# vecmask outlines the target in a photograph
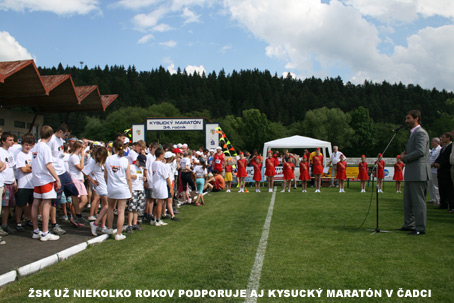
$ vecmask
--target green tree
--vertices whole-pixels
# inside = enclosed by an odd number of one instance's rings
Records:
[[[352,156],[358,157],[363,154],[367,155],[372,153],[376,141],[374,135],[373,137],[375,127],[374,126],[374,120],[370,117],[368,108],[361,106],[354,110],[349,113],[351,117],[350,126],[355,132],[350,140],[352,144],[350,148],[344,150],[344,154],[345,153]]]

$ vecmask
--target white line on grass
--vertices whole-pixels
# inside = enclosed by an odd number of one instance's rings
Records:
[[[257,297],[250,297],[251,291],[253,290],[258,291],[259,287],[263,262],[265,256],[271,220],[272,216],[276,193],[277,187],[275,187],[273,192],[268,210],[267,216],[264,224],[261,238],[257,249],[255,261],[251,271],[248,283],[247,290],[247,298],[244,302],[252,303],[257,302]]]

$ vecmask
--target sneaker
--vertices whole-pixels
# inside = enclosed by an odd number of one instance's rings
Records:
[[[78,226],[87,224],[90,222],[82,216],[81,217],[77,217],[75,218],[75,222],[79,224],[80,225]]]
[[[164,226],[168,225],[168,224],[162,221],[156,221],[155,226]]]
[[[256,191],[259,193],[262,191],[258,190]]]
[[[60,219],[64,221],[68,221],[69,220],[68,216],[62,216]]]
[[[21,225],[23,224],[19,223],[17,224],[16,225],[16,229],[17,231],[24,232],[25,230],[25,228]]]
[[[206,195],[207,193],[208,195],[208,192],[204,192],[203,194],[202,192],[202,196]]]
[[[290,188],[289,190],[288,188],[288,192],[291,192]]]
[[[273,191],[270,187],[269,190],[270,193],[273,192]]]
[[[95,221],[96,219],[96,217],[94,216],[90,216],[89,218],[88,216],[88,221]]]
[[[113,233],[113,229],[105,227],[106,228],[102,228],[101,231],[105,234],[107,234],[112,235]]]
[[[150,225],[155,226],[156,225],[156,221],[154,220],[150,220]]]
[[[171,218],[172,221],[180,221],[180,219],[178,219],[178,218],[174,216],[174,217]]]
[[[126,236],[122,234],[116,234],[115,236],[115,240],[119,241],[122,240],[126,239]]]
[[[279,192],[285,192],[285,189],[284,189]]]
[[[89,210],[91,208],[91,204],[88,204],[87,207]]]
[[[133,227],[131,226],[127,226],[126,231],[128,233],[133,233]]]
[[[135,225],[137,226],[133,226],[132,229],[135,230],[141,231],[144,229],[140,226],[142,225]]]
[[[61,228],[57,223],[56,226],[51,229],[51,232],[54,234],[58,235],[62,235],[66,233],[66,231]]]
[[[129,225],[123,225],[122,230],[122,232],[127,230],[128,226]]]
[[[90,229],[91,233],[93,236],[97,236],[97,230],[98,226],[97,225],[96,226],[94,222],[90,222]]]
[[[6,244],[6,243],[0,236],[0,245],[2,245]]]
[[[71,217],[69,220],[71,224],[75,227],[79,227],[80,225],[75,221],[74,217]]]
[[[27,220],[26,222],[26,226],[34,227],[33,226],[33,224],[31,220]]]
[[[40,230],[39,233],[37,233],[33,232],[32,239],[40,239],[42,234],[42,233]]]
[[[7,226],[1,226],[1,229],[8,234],[5,235],[11,234],[14,234],[16,231]]]
[[[46,236],[41,235],[40,241],[46,242],[47,241],[59,240],[57,239],[61,238],[57,235],[51,234],[53,233],[48,232]]]

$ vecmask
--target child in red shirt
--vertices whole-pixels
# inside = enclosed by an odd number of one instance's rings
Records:
[[[272,154],[272,150],[268,151],[268,156],[266,160],[265,161],[265,166],[266,170],[265,171],[265,175],[267,178],[269,190],[269,192],[273,192],[274,180],[274,176],[276,175],[276,171],[275,169],[276,163],[275,159]]]
[[[401,181],[403,181],[403,169],[405,164],[401,161],[400,155],[399,155],[396,157],[397,161],[394,165],[394,173],[393,180],[397,181],[396,182],[396,191],[397,193],[401,193]]]
[[[245,177],[247,177],[247,171],[246,169],[247,161],[244,157],[244,155],[242,151],[240,154],[240,158],[237,162],[238,171],[237,173],[237,177],[239,181],[239,185],[240,187],[239,192],[242,193],[240,192],[244,193],[245,191]]]
[[[380,153],[379,152],[378,159],[375,163],[377,166],[375,175],[377,179],[377,183],[378,191],[379,193],[383,193],[382,187],[383,187],[384,172],[385,164],[384,160],[382,160],[382,154]]]
[[[231,164],[231,160],[230,158],[226,161],[225,170],[225,176],[226,188],[226,192],[231,192],[231,184],[233,180],[233,167]]]
[[[366,181],[369,180],[368,171],[368,165],[366,161],[366,156],[362,154],[361,161],[359,164],[359,172],[358,179],[360,179],[361,185],[361,192],[366,192]]]
[[[309,169],[309,163],[307,160],[308,156],[304,155],[299,165],[300,169],[300,176],[299,178],[302,182],[302,192],[307,192],[307,181],[310,180]]]
[[[340,180],[339,181],[339,191],[340,193],[345,192],[344,189],[344,181],[346,178],[346,172],[347,164],[345,160],[344,161],[344,156],[342,153],[340,156],[340,161],[337,162],[337,170],[336,179]]]
[[[260,192],[260,183],[262,178],[261,175],[262,163],[261,163],[259,158],[255,158],[253,162],[252,161],[252,165],[254,168],[254,174],[253,179],[255,182],[255,184],[256,192]]]
[[[292,179],[294,179],[294,165],[291,157],[288,157],[286,162],[283,165],[283,176],[284,174],[283,190],[280,192],[285,192],[286,185],[288,184],[288,192],[290,192],[291,184]]]

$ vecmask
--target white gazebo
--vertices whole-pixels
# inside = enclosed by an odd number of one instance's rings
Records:
[[[268,151],[277,148],[301,148],[299,149],[310,148],[314,149],[316,148],[320,148],[322,153],[324,156],[324,166],[326,167],[332,152],[331,142],[316,139],[308,137],[295,135],[295,136],[288,137],[275,140],[264,143],[263,154],[263,161],[265,161]]]

